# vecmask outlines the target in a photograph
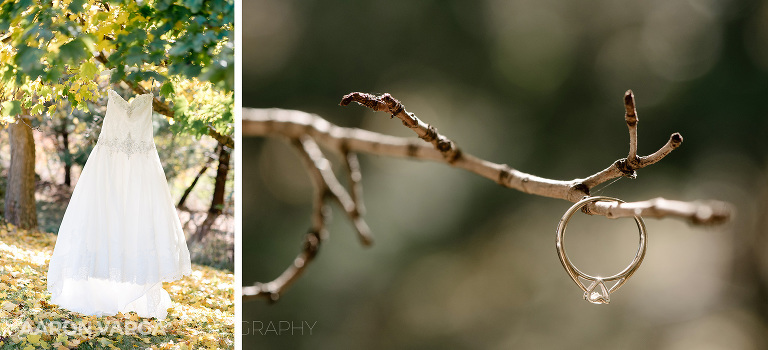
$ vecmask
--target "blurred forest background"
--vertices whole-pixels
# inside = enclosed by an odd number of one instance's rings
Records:
[[[607,307],[588,304],[560,264],[554,246],[555,225],[571,203],[511,191],[479,176],[443,165],[361,154],[366,218],[376,239],[373,247],[363,249],[341,210],[335,206],[330,238],[303,277],[275,304],[258,301],[243,304],[244,347],[314,349],[361,348],[490,348],[755,349],[768,347],[768,116],[768,2],[703,0],[570,2],[561,0],[409,1],[305,1],[259,0],[243,2],[243,107],[295,109],[318,114],[335,124],[415,138],[400,122],[358,106],[338,107],[342,95],[355,91],[393,94],[412,112],[455,141],[466,152],[540,176],[564,180],[591,175],[627,154],[628,139],[621,96],[628,89],[635,91],[639,118],[639,150],[644,156],[658,149],[674,131],[683,134],[684,144],[659,163],[639,171],[637,180],[622,179],[598,193],[632,201],[661,197],[682,200],[713,199],[729,201],[737,207],[737,215],[729,224],[711,228],[695,227],[676,219],[646,219],[650,238],[645,262]],[[271,281],[293,261],[309,224],[311,182],[297,155],[283,139],[243,138],[243,284]],[[585,272],[604,275],[618,271],[630,261],[637,247],[637,232],[631,219],[612,220],[578,214],[569,227],[569,256]],[[310,335],[255,335],[254,322],[317,322]]]

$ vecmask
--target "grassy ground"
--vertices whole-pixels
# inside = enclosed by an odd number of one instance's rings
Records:
[[[170,294],[174,304],[165,320],[147,319],[140,318],[134,313],[105,317],[86,316],[65,310],[48,303],[50,296],[46,289],[48,265],[56,238],[54,234],[19,230],[10,225],[2,225],[0,229],[0,350],[11,349],[143,349],[225,349],[234,347],[234,276],[231,272],[193,264],[193,274],[173,283],[164,283],[164,287]]]

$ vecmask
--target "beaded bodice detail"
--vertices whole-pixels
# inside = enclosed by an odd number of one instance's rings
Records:
[[[139,95],[132,102],[128,102],[113,90],[109,90],[110,97],[109,101],[119,105],[124,109],[126,113],[129,118],[133,116],[134,111],[141,111],[142,107],[146,107],[146,104],[152,102],[153,97],[151,93]]]
[[[109,151],[110,155],[122,154],[130,158],[136,155],[145,155],[155,148],[152,132],[152,125],[151,120],[153,95],[150,93],[137,96],[131,102],[127,101],[116,92],[110,88],[106,115],[98,141],[96,145]]]
[[[129,132],[124,139],[114,138],[106,138],[102,141],[101,137],[98,144],[108,149],[111,154],[118,152],[122,152],[130,159],[131,156],[135,154],[145,154],[149,151],[155,148],[154,142],[150,141],[148,142],[143,140],[137,141],[133,139],[131,133]]]

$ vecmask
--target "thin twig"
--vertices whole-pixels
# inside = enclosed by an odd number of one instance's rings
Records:
[[[330,214],[330,208],[324,200],[329,197],[333,198],[345,211],[355,227],[363,245],[369,246],[373,241],[368,225],[361,216],[359,207],[336,178],[331,169],[330,161],[325,157],[316,142],[308,136],[304,135],[292,140],[292,143],[298,151],[301,159],[308,170],[314,187],[313,206],[311,217],[312,226],[305,238],[302,250],[291,265],[276,279],[267,283],[257,283],[252,286],[243,288],[243,300],[249,300],[259,298],[265,298],[273,302],[278,300],[281,295],[305,270],[314,259],[318,252],[322,242],[329,236],[325,225]],[[352,155],[353,161],[348,161],[350,172],[350,178],[356,178],[359,184],[360,179],[359,166],[353,152],[347,155]],[[349,184],[354,187],[354,183]]]
[[[637,124],[639,120],[637,116],[636,111],[634,96],[631,90],[629,90],[624,94],[625,114],[625,120],[628,126],[630,142],[629,151],[627,159],[630,164],[637,164],[635,162],[637,158]]]
[[[346,106],[353,101],[377,111],[384,111],[402,120],[403,124],[416,132],[419,137],[425,141],[433,144],[435,148],[443,155],[448,163],[452,164],[461,158],[462,153],[455,143],[443,135],[438,132],[436,128],[420,120],[413,114],[406,111],[402,103],[387,93],[377,97],[366,93],[355,92],[345,96],[340,103],[341,106]]]
[[[342,207],[347,215],[354,225],[362,244],[367,246],[372,244],[373,240],[368,226],[362,217],[353,199],[337,179],[332,171],[330,161],[326,159],[316,142],[311,138],[305,135],[299,138],[302,145],[304,153],[309,157],[312,162],[312,166],[319,172],[321,184],[325,192],[325,196],[330,196]],[[317,183],[314,184],[317,188]]]
[[[673,133],[667,143],[654,153],[643,157],[637,156],[637,116],[633,94],[631,90],[624,95],[625,119],[629,130],[630,146],[627,158],[619,159],[603,170],[585,178],[569,180],[553,180],[521,172],[506,165],[490,162],[461,151],[455,143],[405,109],[404,105],[388,94],[378,96],[362,93],[352,93],[342,99],[341,105],[357,102],[376,111],[386,112],[399,119],[432,147],[411,139],[391,136],[360,129],[339,127],[316,115],[299,111],[243,108],[243,136],[281,136],[300,141],[305,159],[312,160],[305,163],[313,174],[315,188],[327,189],[345,210],[357,227],[359,223],[366,224],[360,217],[362,205],[360,194],[359,165],[353,152],[444,162],[454,167],[461,168],[492,180],[506,187],[531,194],[576,202],[588,195],[595,186],[622,176],[634,178],[637,170],[660,161],[683,142],[680,133]],[[583,208],[586,213],[614,218],[638,215],[657,218],[670,217],[684,219],[695,225],[713,225],[728,221],[734,210],[729,203],[717,201],[684,202],[657,198],[645,201],[621,203],[597,202]],[[242,289],[244,300],[266,295],[272,298],[285,290],[311,259],[301,259],[307,252],[302,252],[293,265],[274,281]],[[344,155],[350,180],[351,197],[336,179],[315,141]],[[365,244],[369,233],[366,225],[357,230]],[[314,206],[316,214],[320,205],[316,200]],[[300,260],[301,268],[294,267]]]
[[[360,215],[365,215],[365,209],[363,201],[362,186],[362,174],[357,154],[346,149],[342,151],[345,161],[350,190],[350,195]]]

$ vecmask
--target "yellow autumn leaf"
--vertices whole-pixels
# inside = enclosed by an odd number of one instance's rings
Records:
[[[43,103],[39,103],[32,107],[31,111],[30,109],[30,114],[33,115],[41,115],[45,107]]]
[[[101,40],[96,43],[95,50],[98,51],[109,51],[115,49],[116,47],[111,41],[105,40]]]
[[[116,348],[143,349],[147,348],[178,349],[214,348],[219,349],[230,349],[234,347],[234,277],[231,273],[203,266],[194,266],[192,275],[170,283],[163,283],[174,301],[167,320],[151,320],[140,318],[135,313],[101,317],[86,316],[70,312],[50,303],[46,288],[45,273],[56,238],[54,234],[33,232],[11,227],[14,233],[9,235],[9,226],[0,224],[0,269],[10,285],[0,281],[0,293],[24,300],[23,308],[15,301],[0,299],[0,329],[6,329],[8,319],[51,320],[90,324],[90,329],[82,333],[69,336],[62,332],[49,336],[11,336],[4,339],[0,348],[24,349],[28,344],[33,349],[49,349],[62,350],[82,346],[90,348]],[[98,322],[126,322],[129,318],[135,321],[149,323],[148,330],[154,335],[168,334],[179,338],[172,343],[150,336],[124,336],[118,333],[98,334]],[[134,339],[144,344],[136,347],[126,344],[126,339]],[[196,306],[184,299],[191,298],[206,301]],[[10,314],[5,311],[5,305],[14,311]],[[29,265],[17,264],[21,260]]]
[[[4,301],[1,305],[0,303],[0,308],[1,308],[6,311],[9,312],[13,311],[16,307],[17,305],[9,301]]]
[[[39,334],[28,334],[26,338],[27,342],[28,342],[33,345],[37,345],[40,343],[41,335]]]
[[[106,35],[108,35],[112,33],[113,29],[111,26],[105,25],[100,27],[93,33],[95,34],[97,38],[101,38]]]
[[[68,338],[66,334],[62,332],[63,333],[59,333],[56,338],[55,341],[59,343],[66,343],[68,340]]]
[[[110,345],[112,345],[112,341],[106,338],[101,337],[97,339],[97,340],[100,344],[102,347]]]
[[[125,11],[121,11],[118,15],[115,22],[121,24],[125,24],[128,19],[128,13]]]

